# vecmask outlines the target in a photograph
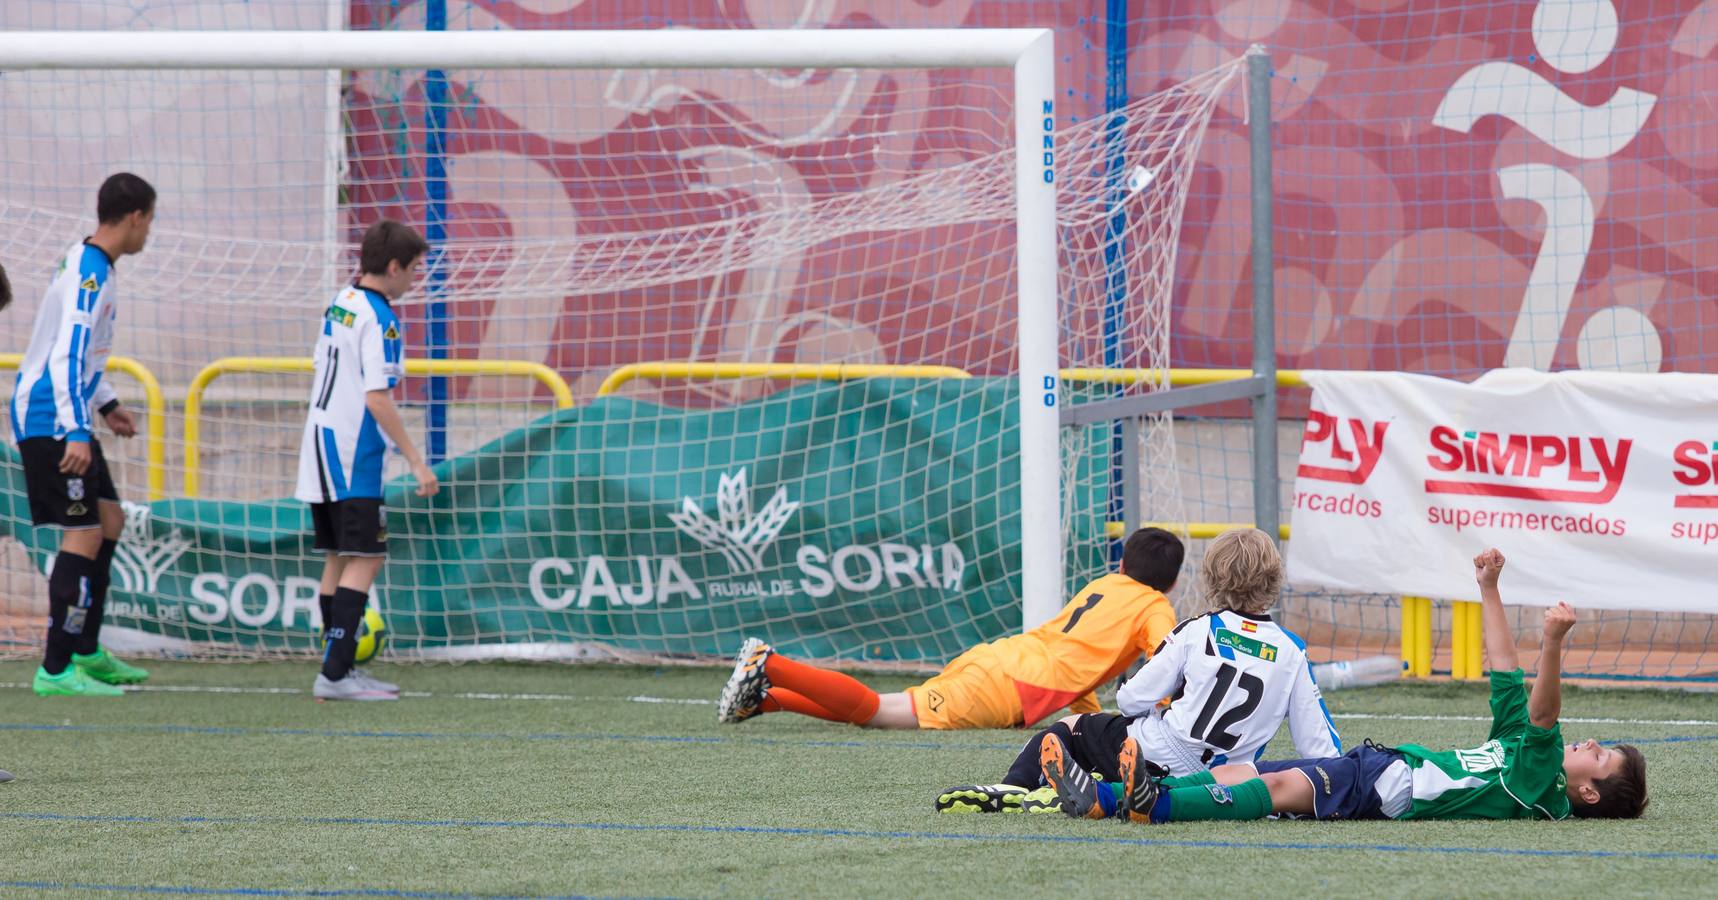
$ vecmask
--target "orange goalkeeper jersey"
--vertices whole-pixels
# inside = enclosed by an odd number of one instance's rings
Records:
[[[992,642],[989,646],[1002,660],[1002,668],[1012,679],[1021,702],[1024,724],[1031,725],[1053,711],[1072,704],[1074,712],[1097,712],[1096,699],[1087,697],[1100,685],[1123,674],[1140,655],[1152,652],[1177,623],[1173,606],[1163,594],[1118,572],[1091,582],[1051,620],[1026,633]]]

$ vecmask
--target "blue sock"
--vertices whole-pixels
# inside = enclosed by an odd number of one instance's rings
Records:
[[[1097,801],[1104,813],[1105,817],[1113,817],[1117,815],[1119,806],[1117,798],[1118,793],[1122,787],[1120,783],[1096,782],[1096,789]]]
[[[1171,821],[1171,790],[1166,790],[1160,791],[1151,811],[1150,820],[1154,825]]]

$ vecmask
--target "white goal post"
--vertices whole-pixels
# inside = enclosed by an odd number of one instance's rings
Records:
[[[1063,603],[1063,536],[1059,473],[1057,260],[1053,33],[1047,29],[893,29],[889,30],[617,31],[315,32],[116,32],[52,31],[0,33],[0,70],[101,70],[590,69],[641,68],[705,69],[974,68],[1007,69],[1013,72],[1018,305],[1016,310],[1021,518],[1031,534],[1021,545],[1023,621],[1027,629],[1053,616]]]

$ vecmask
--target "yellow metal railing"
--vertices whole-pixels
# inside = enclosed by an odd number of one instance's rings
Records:
[[[1483,678],[1483,620],[1480,603],[1457,601],[1451,604],[1452,614],[1451,644],[1452,656],[1451,676],[1457,680],[1474,680]]]
[[[1157,527],[1179,534],[1185,533],[1189,538],[1197,540],[1210,540],[1227,531],[1255,527],[1250,523],[1200,522],[1193,523],[1143,522],[1138,527]],[[1111,521],[1105,524],[1106,537],[1119,540],[1125,538],[1130,533],[1124,523]],[[1290,535],[1290,527],[1287,523],[1279,525],[1279,540],[1288,540]]]
[[[681,378],[697,380],[719,380],[757,377],[778,380],[808,380],[835,381],[874,377],[921,379],[968,379],[972,375],[956,367],[925,365],[762,363],[748,362],[648,362],[626,365],[611,373],[598,388],[597,397],[610,395],[629,382],[645,378]]]
[[[145,395],[146,426],[145,433],[147,468],[148,499],[155,500],[165,497],[165,454],[166,402],[159,382],[149,369],[136,360],[121,356],[110,356],[106,368],[127,374],[142,385]],[[22,365],[23,354],[0,354],[0,368],[17,369]]]
[[[228,357],[206,365],[192,381],[186,395],[185,412],[185,459],[184,496],[195,497],[199,491],[200,432],[203,397],[209,383],[221,375],[240,373],[309,373],[315,369],[311,358],[273,357]],[[542,363],[510,361],[413,359],[407,358],[406,373],[413,375],[486,375],[531,377],[550,388],[560,409],[570,408],[574,402],[570,387],[558,373]]]
[[[1432,645],[1431,622],[1432,601],[1428,598],[1406,596],[1402,597],[1401,641],[1402,654],[1406,667],[1406,674],[1413,677],[1429,677],[1431,673]]]

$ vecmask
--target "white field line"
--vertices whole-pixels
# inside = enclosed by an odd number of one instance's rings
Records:
[[[440,694],[432,692],[403,691],[402,697],[424,699],[433,698],[496,701],[609,702],[701,706],[713,705],[715,700],[694,698],[670,698],[640,695],[622,697],[543,693],[513,693],[463,692]],[[277,687],[170,685],[126,686],[127,692],[292,695],[309,694],[306,689]],[[1718,727],[1718,719],[1662,719],[1595,717],[1563,717],[1560,721],[1567,724]],[[1332,713],[1334,718],[1349,720],[1456,722],[1490,722],[1490,716],[1460,715],[1427,715],[1380,713]],[[29,689],[29,683],[0,682],[0,689]]]

